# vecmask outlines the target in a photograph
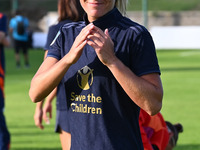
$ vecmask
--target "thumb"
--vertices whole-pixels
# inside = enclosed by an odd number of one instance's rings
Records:
[[[38,127],[43,130],[44,128],[45,127],[41,124],[39,124]]]
[[[109,29],[105,29],[104,33],[109,37],[110,37],[108,30]]]

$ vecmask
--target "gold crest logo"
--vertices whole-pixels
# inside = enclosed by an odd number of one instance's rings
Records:
[[[77,82],[79,87],[84,90],[88,90],[91,86],[93,82],[93,69],[91,69],[87,66],[84,67],[79,70],[78,69],[77,78]]]

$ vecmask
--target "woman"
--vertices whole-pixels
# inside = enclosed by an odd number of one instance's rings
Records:
[[[120,4],[126,4],[126,0],[80,0],[82,6],[86,13],[85,21],[81,23],[74,23],[63,26],[52,43],[46,59],[41,66],[32,80],[29,94],[33,102],[36,102],[45,96],[57,86],[61,79],[64,80],[68,105],[69,118],[71,138],[71,150],[99,150],[103,149],[114,150],[119,150],[123,149],[130,150],[136,149],[138,150],[143,149],[138,120],[140,107],[152,116],[161,110],[163,91],[161,81],[159,76],[160,72],[158,64],[153,41],[148,31],[142,26],[123,16],[116,7]]]
[[[58,91],[56,87],[55,90],[49,94],[47,98],[46,99],[44,107],[43,106],[43,101],[37,103],[34,116],[35,124],[35,125],[41,129],[45,128],[42,124],[42,117],[46,123],[49,123],[49,118],[50,116],[51,119],[52,115],[52,106],[51,104],[57,92],[57,100],[56,104],[57,104],[56,120],[56,124],[55,131],[60,134],[60,139],[62,147],[63,150],[69,150],[70,148],[70,142],[71,136],[69,132],[69,129],[67,119],[68,118],[67,113],[67,107],[65,95],[65,91],[63,85],[62,81],[58,86]],[[44,58],[46,58],[46,55],[49,49],[50,45],[60,28],[62,26],[67,23],[71,23],[73,21],[79,21],[83,19],[83,16],[84,12],[80,4],[79,0],[74,1],[68,0],[58,0],[58,24],[50,26],[49,29],[47,38],[47,42],[44,48],[45,50],[45,54]],[[49,117],[48,118],[47,114],[49,113]]]

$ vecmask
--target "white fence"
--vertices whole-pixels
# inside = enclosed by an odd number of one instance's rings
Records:
[[[43,32],[34,32],[32,36],[33,42],[32,44],[33,48],[44,48],[44,47],[46,43],[47,37],[47,33]]]
[[[152,27],[150,30],[152,36],[154,40],[156,48],[159,49],[200,49],[200,26],[171,26],[163,27],[165,26],[160,27],[160,26],[158,27]]]

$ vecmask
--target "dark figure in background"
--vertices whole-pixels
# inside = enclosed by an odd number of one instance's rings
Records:
[[[10,135],[7,128],[6,123],[6,122],[3,112],[4,114],[4,109],[5,103],[4,101],[5,97],[4,92],[4,88],[5,70],[5,61],[4,50],[4,46],[8,46],[9,44],[9,43],[6,37],[7,33],[7,19],[5,15],[1,13],[0,14],[0,150],[8,150],[10,145]]]
[[[25,17],[22,14],[20,10],[17,10],[16,12],[16,16],[11,19],[9,25],[10,31],[12,34],[12,36],[14,44],[15,53],[16,67],[19,68],[20,66],[20,50],[22,50],[24,56],[25,66],[27,68],[29,68],[28,48],[29,37],[28,28],[29,24],[29,20]]]
[[[57,88],[54,89],[46,98],[45,103],[43,108],[43,106],[44,100],[40,102],[37,103],[34,116],[35,124],[39,128],[43,129],[44,127],[42,124],[42,117],[46,123],[49,123],[49,118],[51,119],[52,109],[52,104],[51,104],[57,92],[57,100],[56,104],[57,106],[56,119],[56,123],[55,132],[59,133],[62,147],[62,150],[68,150],[70,149],[71,141],[71,137],[69,129],[68,121],[68,117],[66,99],[64,85],[61,81]],[[49,28],[46,45],[45,45],[44,49],[45,51],[45,55],[44,60],[46,57],[46,55],[49,50],[50,45],[54,39],[60,28],[62,26],[67,23],[76,22],[83,19],[84,10],[82,8],[80,4],[79,0],[58,0],[58,23],[55,25],[50,26]],[[49,117],[48,116],[49,113]]]
[[[173,124],[171,122],[167,121],[166,122],[170,136],[169,142],[165,150],[171,150],[176,147],[179,135],[179,133],[182,133],[183,132],[183,128],[182,124],[179,123]]]
[[[140,111],[139,120],[140,128],[142,139],[144,150],[171,150],[176,146],[178,138],[179,133],[183,132],[183,127],[180,123],[174,124],[170,123],[169,121],[165,121],[164,118],[160,112],[153,116],[151,116],[141,109]]]

